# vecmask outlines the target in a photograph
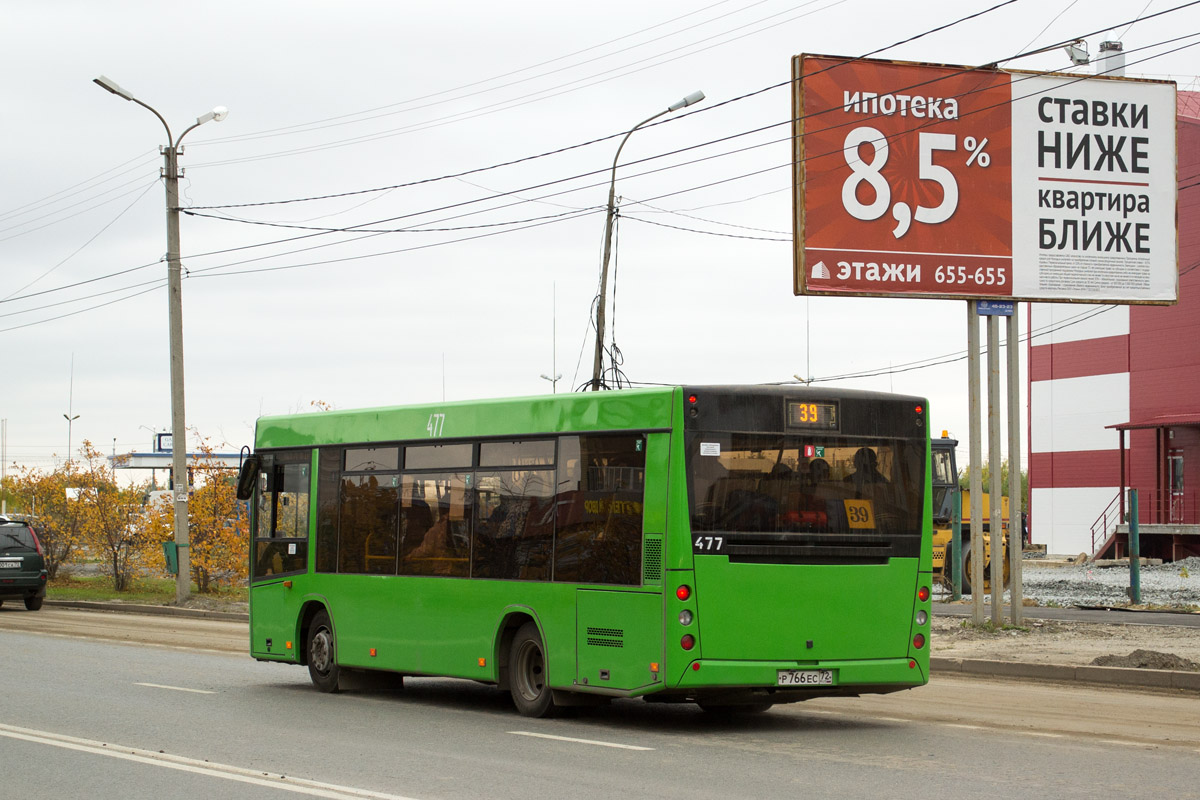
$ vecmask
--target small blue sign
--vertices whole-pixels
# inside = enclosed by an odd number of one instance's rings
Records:
[[[1001,316],[1012,316],[1014,312],[1015,301],[978,300],[977,303],[977,315],[986,316],[992,315]]]

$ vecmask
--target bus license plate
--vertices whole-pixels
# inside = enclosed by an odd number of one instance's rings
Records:
[[[833,675],[832,670],[777,670],[777,685],[784,686],[819,685],[833,685]]]

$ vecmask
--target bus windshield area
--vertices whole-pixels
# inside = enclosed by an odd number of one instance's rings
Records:
[[[924,440],[849,437],[814,438],[767,433],[694,432],[687,436],[687,463],[693,532],[884,534],[920,534],[924,496]]]

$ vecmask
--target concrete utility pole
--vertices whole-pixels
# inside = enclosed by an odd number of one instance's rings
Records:
[[[659,117],[702,101],[706,95],[701,91],[697,91],[637,124],[625,134],[617,150],[611,171],[610,190],[608,198],[600,291],[597,310],[596,337],[593,377],[590,388],[594,391],[601,389],[602,379],[602,361],[604,329],[605,325],[607,277],[615,212],[615,180],[617,164],[622,149],[634,131]]]
[[[201,116],[176,139],[172,138],[171,130],[161,114],[102,75],[93,81],[111,93],[142,106],[152,112],[165,127],[168,143],[162,150],[164,161],[163,175],[166,191],[169,331],[172,422],[172,465],[174,513],[174,536],[178,561],[176,602],[181,603],[190,595],[190,572],[188,518],[188,478],[186,464],[186,434],[184,404],[184,376],[178,185],[179,174],[177,159],[182,150],[181,141],[191,130],[210,121],[222,121],[229,113],[225,107],[219,106]]]

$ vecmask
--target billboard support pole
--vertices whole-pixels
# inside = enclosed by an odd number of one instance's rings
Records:
[[[999,628],[1003,621],[1003,590],[1004,536],[1002,520],[1003,499],[1001,485],[1002,464],[1000,428],[1000,411],[999,326],[997,316],[989,315],[987,319],[988,407],[988,413],[989,511],[989,548],[991,603],[991,623]]]
[[[981,470],[982,452],[980,422],[981,398],[979,360],[979,329],[976,299],[966,302],[968,331],[969,437],[970,458],[969,467],[969,489],[972,501],[970,505],[970,579],[974,623],[980,626],[983,622],[983,548],[981,500],[982,490],[982,475]]]
[[[1013,626],[1021,626],[1023,619],[1023,591],[1022,576],[1024,537],[1023,513],[1025,501],[1022,491],[1020,447],[1019,377],[1018,330],[1018,317],[1019,303],[1013,303],[1013,313],[1007,320],[1006,342],[1007,346],[1008,434],[1008,460],[1009,464],[1008,491],[1010,503],[1010,521],[1008,537],[1008,551],[1011,564],[1011,618]]]

